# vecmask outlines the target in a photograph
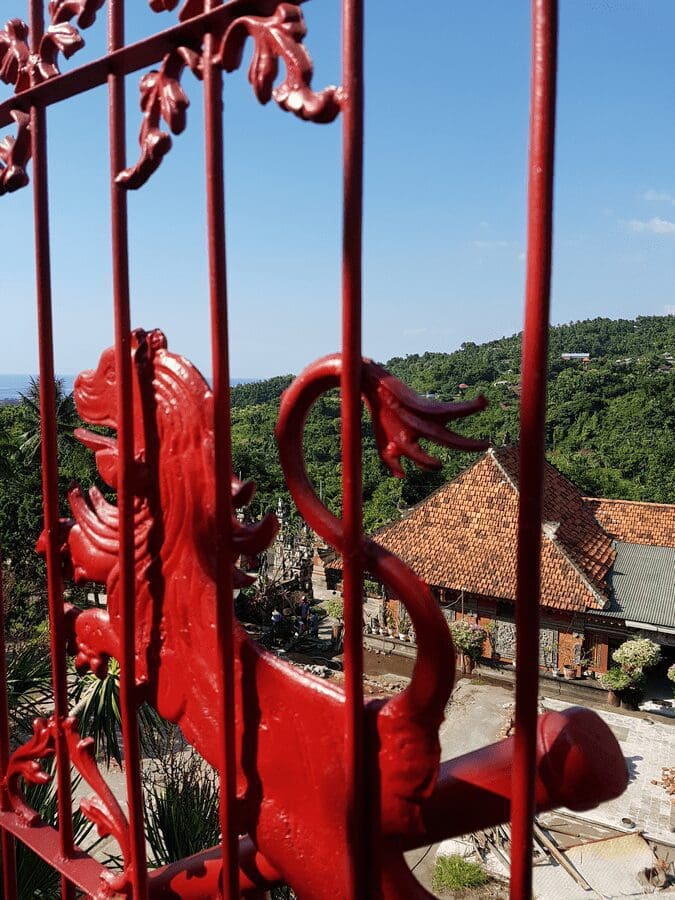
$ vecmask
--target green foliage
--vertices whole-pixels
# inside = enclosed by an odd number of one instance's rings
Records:
[[[343,619],[344,611],[344,605],[342,600],[336,597],[328,600],[325,605],[328,616],[339,620]]]
[[[623,320],[597,319],[557,326],[550,330],[547,430],[548,460],[588,495],[661,502],[675,502],[675,368],[668,354],[675,355],[675,316]],[[467,436],[487,439],[498,445],[518,441],[521,335],[514,335],[480,345],[467,343],[453,353],[428,353],[390,359],[386,366],[392,373],[422,394],[433,393],[440,400],[470,399],[482,392],[490,403],[486,410],[452,426]],[[279,497],[289,502],[273,434],[281,392],[290,376],[233,389],[233,451],[235,471],[256,481],[255,514],[275,508]],[[379,459],[368,414],[364,407],[362,419],[364,524],[368,534],[399,517],[401,509],[416,504],[475,460],[477,456],[434,446],[432,451],[442,462],[438,472],[423,472],[405,461],[406,480],[393,479]],[[305,427],[306,466],[315,488],[333,513],[341,514],[340,399],[336,390],[320,398]],[[589,351],[590,363],[562,361],[562,352]]]
[[[675,683],[675,663],[668,668],[667,672],[667,676],[669,680]]]
[[[631,679],[629,675],[617,667],[612,667],[606,673],[601,676],[600,682],[603,687],[616,693],[619,693],[627,689],[631,684]]]
[[[8,649],[7,661],[8,703],[11,735],[20,743],[31,733],[33,720],[42,714],[51,697],[51,667],[48,643],[43,638],[22,643],[16,643]]]
[[[278,401],[283,391],[290,385],[294,376],[290,375],[278,376],[267,379],[234,386],[231,391],[231,405],[233,409],[266,403],[272,401]]]
[[[482,866],[478,863],[466,860],[458,855],[437,857],[432,874],[432,887],[434,891],[455,891],[470,888],[480,887],[488,883],[489,878]]]

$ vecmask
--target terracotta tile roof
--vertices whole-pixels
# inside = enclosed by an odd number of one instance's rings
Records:
[[[500,449],[487,453],[471,467],[443,486],[411,510],[405,518],[382,529],[376,535],[377,541],[399,556],[430,584],[515,601],[518,498],[517,474],[518,449]],[[548,464],[545,472],[544,537],[542,544],[542,605],[572,611],[603,608],[608,603],[606,578],[614,558],[611,540],[598,524],[579,491]],[[330,567],[341,568],[340,559]]]
[[[629,543],[675,548],[675,505],[599,498],[584,498],[586,503],[593,512],[600,525],[616,540]]]

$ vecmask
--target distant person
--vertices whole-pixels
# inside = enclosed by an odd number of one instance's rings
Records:
[[[314,610],[309,617],[309,628],[311,637],[315,638],[319,638],[319,618],[317,613]]]

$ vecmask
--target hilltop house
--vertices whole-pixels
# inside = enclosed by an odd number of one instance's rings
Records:
[[[664,646],[668,657],[675,652],[675,506],[588,498],[551,466],[546,464],[542,534],[540,665],[548,670],[578,663],[600,673],[607,670],[612,650],[628,637],[643,632]],[[474,464],[409,511],[404,518],[381,529],[375,539],[410,565],[432,588],[449,621],[464,617],[490,627],[491,636],[484,646],[484,655],[505,663],[515,659],[516,544],[519,491],[517,447],[490,450]],[[341,559],[326,563],[327,577],[341,578]],[[395,596],[387,601],[397,608]]]

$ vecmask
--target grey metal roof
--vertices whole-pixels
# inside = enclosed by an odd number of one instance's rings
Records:
[[[610,591],[611,607],[605,611],[592,611],[596,614],[663,627],[675,628],[675,548],[669,548],[620,542],[615,542],[616,558],[607,580]]]

